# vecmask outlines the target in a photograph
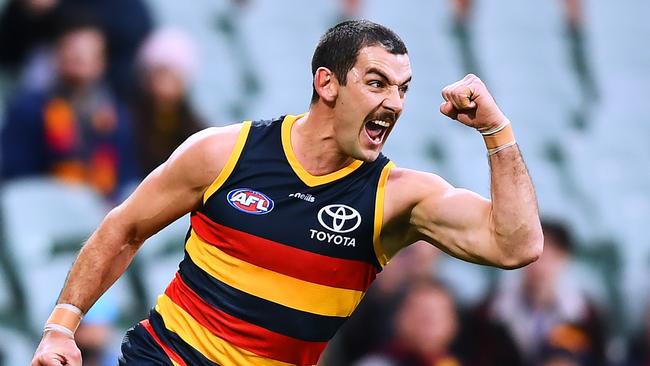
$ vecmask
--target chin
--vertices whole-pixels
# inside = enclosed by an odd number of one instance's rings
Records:
[[[358,157],[354,157],[357,159],[365,162],[370,163],[374,162],[378,157],[381,151],[382,150],[378,150],[376,151],[367,151],[361,152],[360,156]]]

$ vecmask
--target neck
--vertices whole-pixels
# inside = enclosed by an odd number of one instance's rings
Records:
[[[339,146],[335,138],[335,117],[316,102],[310,109],[309,113],[302,117],[294,123],[291,132],[291,144],[297,159],[304,169],[311,174],[315,176],[325,175],[339,170],[347,166],[355,160],[343,152]]]

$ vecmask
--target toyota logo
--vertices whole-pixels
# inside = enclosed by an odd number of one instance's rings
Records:
[[[361,216],[355,209],[343,204],[334,204],[322,207],[318,213],[318,220],[322,226],[331,231],[338,233],[348,233],[358,228],[361,223]]]

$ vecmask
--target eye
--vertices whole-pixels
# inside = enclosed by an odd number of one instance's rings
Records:
[[[404,98],[409,88],[409,86],[407,85],[403,85],[398,88],[399,92],[401,98]]]
[[[379,88],[383,87],[384,83],[378,80],[373,80],[369,82],[368,85],[375,88]]]

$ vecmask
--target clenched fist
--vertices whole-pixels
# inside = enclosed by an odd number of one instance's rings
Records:
[[[74,338],[56,331],[47,331],[44,334],[40,344],[34,355],[31,366],[82,366],[81,354],[75,342]]]
[[[442,95],[445,100],[440,107],[441,113],[466,125],[474,128],[480,131],[490,130],[500,125],[506,121],[506,117],[499,108],[483,82],[476,75],[469,74],[461,80],[445,87],[442,91]]]

